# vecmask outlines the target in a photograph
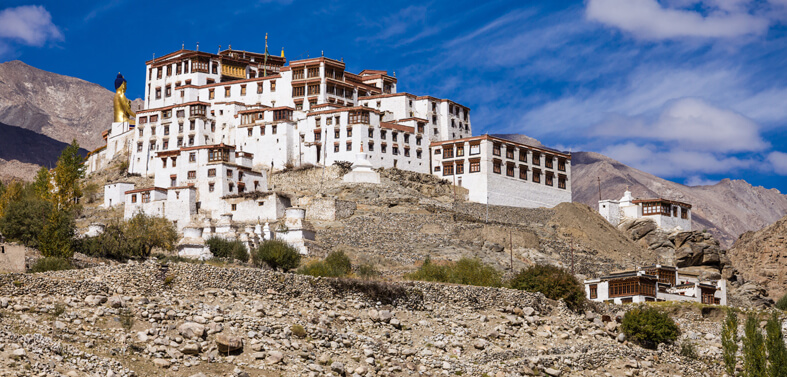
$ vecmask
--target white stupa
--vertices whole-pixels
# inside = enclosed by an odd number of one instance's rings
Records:
[[[344,182],[357,183],[373,183],[380,184],[380,174],[373,170],[373,166],[367,159],[367,154],[363,151],[363,147],[361,147],[361,152],[356,154],[356,160],[352,166],[352,170],[343,177]]]

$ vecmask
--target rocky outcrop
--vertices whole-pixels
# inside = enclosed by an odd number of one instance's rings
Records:
[[[769,226],[755,232],[747,232],[740,236],[728,253],[730,259],[744,282],[755,282],[765,288],[773,299],[778,299],[787,292],[787,265],[784,261],[787,257],[787,215]]]
[[[685,268],[685,267],[700,266],[708,267],[726,275],[725,278],[730,278],[732,273],[730,262],[725,251],[721,249],[718,241],[708,232],[690,231],[678,231],[668,232],[658,227],[653,219],[645,218],[624,220],[617,228],[626,233],[630,238],[644,247],[657,253],[658,261],[653,262]]]

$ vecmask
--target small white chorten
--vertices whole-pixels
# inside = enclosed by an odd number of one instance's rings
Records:
[[[352,170],[343,177],[344,182],[355,183],[373,183],[380,184],[380,174],[373,170],[373,166],[367,159],[367,154],[363,151],[363,147],[361,147],[361,152],[356,154],[356,160],[352,166]]]

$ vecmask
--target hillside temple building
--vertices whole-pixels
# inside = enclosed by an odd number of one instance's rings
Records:
[[[592,301],[601,302],[611,302],[616,304],[631,303],[639,303],[651,301],[687,301],[713,305],[727,305],[727,283],[725,279],[703,281],[699,279],[698,275],[670,266],[655,265],[627,271],[616,272],[609,275],[584,281],[586,298]]]
[[[295,204],[292,198],[269,190],[268,175],[277,170],[305,165],[329,165],[340,161],[355,162],[368,178],[370,169],[394,168],[439,176],[468,189],[470,201],[520,207],[551,207],[571,200],[571,154],[545,148],[530,146],[490,136],[472,136],[470,109],[452,100],[397,92],[397,77],[381,70],[363,70],[357,74],[346,71],[344,61],[321,57],[287,61],[286,57],[267,54],[267,46],[265,54],[229,49],[214,53],[182,49],[146,62],[144,108],[126,121],[116,121],[104,134],[106,145],[90,153],[87,164],[88,174],[101,169],[118,156],[128,159],[128,172],[154,178],[154,187],[132,188],[125,184],[114,184],[105,188],[106,206],[124,205],[126,218],[139,211],[164,216],[176,222],[179,231],[190,228],[215,229],[204,225],[222,218],[230,222],[274,222],[284,217],[287,209]],[[118,95],[125,91],[125,81],[119,75]],[[129,116],[130,110],[119,109],[115,109]]]
[[[613,225],[616,226],[627,219],[637,219],[645,217],[653,219],[660,228],[667,230],[673,230],[677,229],[685,231],[691,231],[691,204],[677,201],[660,198],[650,199],[634,199],[630,191],[626,190],[620,200],[603,200],[599,201],[599,213]]]

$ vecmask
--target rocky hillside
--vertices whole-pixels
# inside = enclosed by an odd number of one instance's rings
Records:
[[[590,152],[574,152],[572,156],[572,177],[573,200],[597,208],[599,193],[597,177],[601,179],[601,199],[619,199],[628,186],[636,198],[651,198],[660,197],[687,202],[693,205],[693,229],[698,230],[708,229],[718,240],[723,248],[729,248],[741,233],[760,229],[776,221],[787,213],[787,196],[774,189],[753,186],[742,180],[723,180],[715,185],[690,187],[663,179],[630,167],[603,155]]]
[[[578,274],[589,276],[657,262],[656,253],[631,240],[587,206],[579,203],[564,203],[552,209],[532,209],[485,205],[455,200],[453,188],[448,182],[431,175],[414,173],[393,169],[383,169],[381,185],[344,183],[337,167],[329,167],[323,175],[322,169],[311,169],[274,174],[271,179],[279,190],[293,193],[305,203],[316,198],[351,202],[354,210],[345,217],[331,221],[311,220],[317,234],[313,248],[318,256],[333,250],[344,250],[358,261],[374,262],[393,274],[412,270],[428,255],[434,260],[457,260],[463,257],[477,257],[501,270],[510,270],[512,259],[514,270],[537,263],[548,263],[571,268],[573,252],[574,268]],[[309,218],[309,205],[304,205]]]
[[[664,376],[668,375],[699,376],[721,375],[720,324],[721,309],[690,306],[665,306],[679,325],[682,333],[679,343],[650,351],[630,343],[619,331],[621,313],[604,306],[581,314],[571,312],[563,305],[533,293],[503,289],[415,282],[411,283],[326,279],[247,268],[229,268],[180,263],[165,266],[152,261],[39,274],[0,275],[0,375],[98,376],[358,376],[462,375],[471,376]],[[680,356],[680,343],[692,341],[699,357],[695,359]]]
[[[747,232],[741,235],[727,254],[730,259],[744,279],[753,281],[765,287],[775,301],[787,292],[787,266],[784,261],[787,256],[787,215],[776,222],[756,232]]]

